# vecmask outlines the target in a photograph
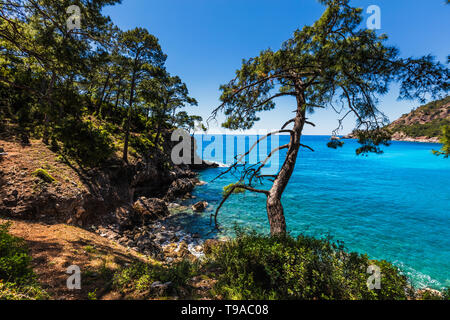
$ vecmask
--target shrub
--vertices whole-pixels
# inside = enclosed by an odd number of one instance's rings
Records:
[[[57,180],[51,176],[46,170],[42,169],[38,169],[31,174],[39,178],[45,182],[50,183],[51,183]]]
[[[11,236],[8,232],[10,227],[9,223],[0,225],[0,300],[44,299],[48,295],[36,284],[36,277],[31,266],[31,258],[28,253],[28,249],[23,239]]]
[[[447,288],[443,290],[443,299],[446,300],[450,300],[450,287],[447,287]]]
[[[433,150],[433,152],[434,154],[439,156],[443,154],[444,158],[449,158],[450,154],[450,125],[449,125],[442,127],[442,136],[440,141],[443,145],[442,149],[439,151]]]
[[[114,149],[112,140],[107,130],[103,128],[96,128],[91,121],[86,121],[68,120],[64,125],[57,129],[57,137],[63,144],[63,152],[72,158],[84,165],[91,167],[100,165],[105,161],[112,156]]]
[[[342,245],[333,243],[328,239],[320,240],[304,236],[295,239],[289,236],[283,237],[272,237],[258,235],[254,233],[246,234],[238,231],[237,238],[213,249],[207,256],[210,263],[220,270],[214,292],[226,299],[259,299],[263,300],[272,299],[282,300],[293,299],[305,299],[346,300],[361,299],[365,300],[378,299],[406,299],[410,295],[408,282],[406,277],[402,275],[396,267],[385,261],[372,261],[365,255],[345,252]],[[381,268],[381,290],[368,290],[367,281],[370,275],[366,273],[369,266],[374,264]]]
[[[232,188],[239,184],[240,183],[233,183],[229,185],[228,185],[223,188],[223,195],[225,196],[230,192]],[[233,190],[233,194],[245,193],[246,191],[246,190],[242,188],[237,187]]]
[[[140,156],[146,157],[153,151],[154,151],[155,147],[154,143],[148,138],[144,136],[140,136],[130,135],[130,147],[134,149]]]
[[[172,287],[176,292],[178,294],[185,292],[189,286],[188,282],[196,273],[198,264],[187,261],[183,261],[167,266],[139,262],[123,269],[115,274],[113,280],[113,286],[121,292],[150,292],[151,296],[157,294],[156,292],[151,292],[151,285],[155,282],[167,283],[170,282]]]

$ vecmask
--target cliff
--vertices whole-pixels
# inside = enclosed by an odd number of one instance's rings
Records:
[[[393,134],[393,141],[406,141],[429,142],[438,143],[442,132],[442,127],[446,125],[450,125],[450,96],[443,99],[431,102],[416,109],[407,114],[404,115],[387,127]]]
[[[395,121],[386,127],[392,135],[392,141],[398,141],[420,142],[429,143],[439,143],[442,135],[442,128],[446,125],[450,125],[450,96],[443,99],[431,102],[416,109],[407,114],[405,114]],[[355,133],[351,133],[341,138],[346,139],[356,139]]]

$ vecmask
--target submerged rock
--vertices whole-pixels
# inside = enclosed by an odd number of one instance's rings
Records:
[[[204,201],[200,201],[192,206],[192,210],[195,212],[204,212],[208,206],[209,205],[208,202]]]

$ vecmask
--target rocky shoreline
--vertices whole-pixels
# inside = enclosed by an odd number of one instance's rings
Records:
[[[202,184],[199,180],[197,171],[218,166],[214,164],[205,162],[194,167],[184,166],[174,166],[168,170],[164,165],[164,158],[144,159],[129,165],[125,165],[119,161],[112,161],[99,168],[83,171],[75,165],[61,160],[40,141],[34,141],[25,147],[18,142],[4,140],[1,145],[6,155],[2,159],[0,170],[0,215],[9,218],[30,221],[37,221],[50,224],[62,223],[77,226],[100,235],[137,252],[168,262],[180,258],[193,258],[202,256],[202,242],[196,234],[190,234],[171,222],[170,216],[181,209],[180,203],[184,199],[193,199],[190,195],[196,186]],[[55,180],[49,184],[33,173],[39,169],[45,172]],[[205,210],[208,204],[201,200],[191,211],[198,212]]]
[[[441,142],[439,137],[424,137],[426,136],[420,137],[410,137],[403,133],[398,133],[397,131],[392,137],[391,141],[406,142],[428,143],[436,144]],[[349,135],[344,136],[340,139],[346,140],[353,139],[358,139],[353,134],[349,134]]]
[[[200,238],[200,234],[193,234],[185,230],[173,221],[178,215],[186,213],[190,211],[195,212],[203,212],[208,205],[205,201],[201,201],[193,205],[191,209],[177,202],[173,202],[166,205],[161,199],[148,199],[142,198],[137,201],[138,205],[145,203],[147,212],[140,210],[140,215],[152,215],[155,219],[144,220],[143,225],[136,225],[132,228],[123,229],[123,226],[117,223],[111,224],[104,224],[99,226],[93,225],[88,230],[98,234],[102,237],[106,238],[134,251],[164,262],[169,263],[185,259],[194,260],[204,256],[204,243],[214,239],[205,240]]]
[[[411,142],[428,143],[434,143],[432,144],[440,143],[440,138],[438,137],[425,137],[427,136],[419,137],[410,137],[405,134],[402,132],[397,132],[392,136],[392,140],[395,141]]]

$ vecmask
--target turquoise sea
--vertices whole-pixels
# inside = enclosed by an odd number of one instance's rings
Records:
[[[320,136],[304,136],[302,142],[313,148],[315,153],[303,148],[300,153],[295,171],[283,198],[288,229],[294,236],[301,233],[318,237],[332,236],[336,240],[343,241],[349,250],[368,254],[371,258],[388,260],[401,268],[412,280],[415,285],[439,288],[450,285],[450,159],[433,156],[431,149],[441,149],[439,144],[395,142],[389,147],[385,147],[383,155],[356,156],[355,151],[359,144],[354,140],[346,140],[343,148],[337,150],[329,149],[326,145],[330,137]],[[220,213],[219,220],[224,235],[232,235],[235,224],[268,233],[269,227],[265,209],[265,196],[251,193],[232,196]],[[256,136],[196,136],[197,141],[201,142],[200,149],[204,151],[204,159],[229,164],[233,162],[233,156],[247,149]],[[237,181],[237,177],[230,174],[216,181],[210,182],[227,168],[222,167],[201,172],[201,180],[209,183],[197,188],[194,194],[197,198],[191,201],[205,200],[209,202],[211,211],[220,203],[224,186]],[[180,220],[189,231],[200,233],[202,237],[220,236],[210,226],[210,211],[202,214],[186,214]],[[254,151],[260,158],[268,153],[262,148]],[[272,163],[275,167],[283,157],[283,153],[274,158]],[[290,137],[280,135],[280,145],[287,143]]]

